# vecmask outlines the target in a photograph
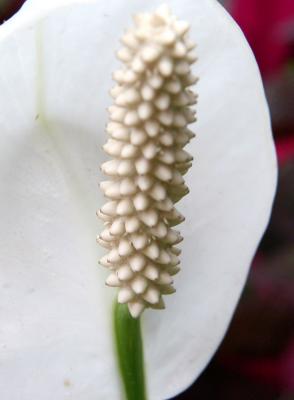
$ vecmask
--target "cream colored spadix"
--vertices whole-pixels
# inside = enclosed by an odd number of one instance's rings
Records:
[[[115,103],[109,108],[110,120],[107,130],[110,136],[103,149],[113,159],[102,164],[102,171],[112,179],[102,182],[101,188],[109,201],[102,206],[99,214],[104,222],[105,228],[98,238],[98,242],[108,250],[108,255],[103,256],[101,263],[112,271],[106,281],[107,285],[119,288],[118,299],[119,303],[128,303],[129,311],[134,318],[138,317],[146,307],[160,309],[164,308],[163,294],[169,294],[174,292],[172,276],[179,271],[179,249],[174,247],[183,239],[177,230],[171,228],[184,220],[176,211],[173,205],[189,192],[182,177],[188,170],[191,165],[192,156],[183,149],[194,135],[186,126],[196,120],[194,113],[190,107],[196,103],[196,95],[188,88],[197,81],[191,71],[191,65],[195,61],[194,44],[188,37],[189,23],[177,20],[171,13],[167,6],[162,6],[153,13],[138,14],[134,17],[135,27],[124,34],[121,40],[123,46],[116,54],[124,66],[113,74],[116,86],[110,91]]]
[[[107,180],[98,167],[107,159],[102,147],[106,142],[107,107],[111,106],[111,74],[119,68],[112,55],[120,48],[119,39],[134,14],[155,10],[160,3],[156,0],[92,0],[27,0],[24,9],[0,28],[0,283],[0,394],[4,400],[65,400],[90,400],[121,399],[121,392],[113,347],[111,315],[116,292],[104,286],[109,272],[96,264],[105,251],[94,242],[98,229],[95,213],[105,202],[97,183]],[[192,69],[200,79],[197,85],[197,139],[188,144],[187,151],[196,157],[193,166],[185,177],[190,192],[176,206],[186,219],[180,227],[183,238],[181,260],[182,270],[175,278],[176,294],[165,297],[166,309],[161,312],[146,309],[142,318],[149,400],[169,399],[187,387],[197,378],[212,356],[224,335],[246,279],[250,263],[269,218],[276,181],[276,165],[268,110],[256,62],[239,28],[215,0],[170,0],[168,4],[176,17],[191,24],[191,39],[197,43],[198,61]],[[118,280],[130,280],[135,270],[144,269],[144,279],[157,280],[158,269],[151,265],[145,266],[141,257],[135,257],[119,271]],[[144,178],[137,182],[143,192],[148,190],[154,201],[164,201],[167,193],[161,185]],[[138,221],[130,217],[126,226],[119,222],[112,227],[112,234],[137,233]],[[147,172],[153,148],[149,146],[134,167]],[[137,186],[126,176],[119,188],[128,198],[134,195]],[[145,209],[141,216],[151,229],[157,224],[157,214]],[[130,137],[133,146],[145,146],[145,132],[137,130]],[[147,124],[148,137],[156,137],[161,122]],[[128,140],[127,130],[115,130],[115,141]],[[160,136],[162,146],[171,146],[173,137],[168,133]],[[148,84],[143,90],[146,101],[154,95]],[[172,153],[163,156],[167,166],[172,165]],[[169,90],[179,91],[179,84],[170,81]],[[120,193],[115,186],[108,188],[112,196]],[[128,100],[136,101],[136,93],[128,92]],[[123,151],[129,156],[135,150],[130,146]],[[165,236],[165,229],[162,224],[156,232]],[[160,79],[150,79],[155,87],[160,84]],[[134,287],[141,289],[145,283],[138,281]],[[180,184],[182,175],[178,174],[175,180]],[[158,103],[168,104],[164,96]],[[156,301],[156,292],[149,294]]]

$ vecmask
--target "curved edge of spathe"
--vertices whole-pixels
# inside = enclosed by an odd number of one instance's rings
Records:
[[[269,223],[276,193],[278,177],[278,168],[276,152],[273,140],[269,140],[265,136],[267,146],[263,149],[266,154],[264,167],[267,171],[271,171],[267,175],[265,187],[265,193],[264,198],[268,198],[264,203],[263,214],[262,218],[263,222],[259,226],[259,231],[256,235],[256,242],[248,259],[247,268],[236,292],[234,301],[231,302],[231,306],[229,311],[225,317],[226,320],[215,341],[215,348],[207,359],[199,369],[193,373],[186,373],[186,381],[182,380],[181,384],[170,392],[165,399],[171,398],[183,392],[193,385],[211,361],[222,342],[227,332],[233,317],[234,313],[239,302],[250,271],[250,267],[259,245]],[[264,130],[273,137],[271,126],[271,121],[269,108],[265,93],[259,68],[252,50],[245,37],[241,29],[237,23],[217,0],[205,0],[211,8],[214,8],[214,12],[218,17],[223,19],[224,22],[232,32],[232,34],[239,35],[240,39],[244,46],[244,50],[252,60],[255,66],[256,84],[259,86],[257,90],[263,98],[263,110],[265,121],[265,125]],[[150,400],[160,400],[161,398],[156,395]]]
[[[85,5],[94,4],[98,2],[95,0],[53,0],[49,1],[43,0],[27,0],[17,12],[0,26],[0,41],[3,40],[14,33],[16,29],[17,30],[24,29],[30,27],[38,21],[44,18],[52,12],[58,9],[61,9],[75,4],[80,5]]]

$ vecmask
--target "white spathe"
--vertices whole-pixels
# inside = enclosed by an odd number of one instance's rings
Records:
[[[22,10],[0,28],[0,257],[0,393],[4,400],[81,400],[120,400],[121,392],[113,348],[111,317],[113,293],[103,285],[107,274],[96,264],[103,251],[95,243],[96,234],[101,230],[94,213],[104,202],[97,184],[103,179],[98,167],[105,159],[101,146],[105,141],[106,107],[112,103],[107,91],[112,87],[111,76],[117,65],[114,54],[123,30],[130,25],[131,14],[154,9],[161,3],[155,0],[51,1],[29,0]],[[162,312],[147,310],[143,318],[143,327],[149,400],[161,400],[174,396],[192,383],[210,360],[225,333],[244,284],[250,263],[269,218],[276,182],[276,163],[267,105],[256,62],[240,30],[215,0],[170,0],[169,4],[174,14],[191,23],[191,37],[197,44],[198,62],[193,72],[201,78],[196,88],[200,98],[197,106],[198,122],[191,128],[198,134],[187,150],[196,158],[193,167],[187,175],[187,184],[192,192],[179,203],[179,208],[187,219],[180,227],[183,236],[182,271],[174,280],[178,292],[166,300],[167,309]]]

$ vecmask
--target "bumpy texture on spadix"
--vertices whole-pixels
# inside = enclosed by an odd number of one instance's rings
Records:
[[[111,272],[106,281],[107,285],[119,288],[118,302],[127,303],[132,316],[137,318],[146,307],[161,309],[165,306],[161,295],[174,293],[172,276],[179,271],[179,259],[180,249],[175,247],[182,239],[180,233],[172,227],[182,222],[184,218],[173,205],[189,192],[183,177],[191,165],[192,156],[182,148],[195,136],[186,126],[195,121],[195,112],[190,106],[196,104],[196,95],[188,88],[198,80],[191,74],[191,65],[196,59],[193,49],[195,45],[188,38],[189,23],[177,20],[166,7],[161,7],[152,14],[140,14],[134,17],[135,25],[134,29],[128,30],[122,38],[123,47],[116,54],[123,64],[122,68],[114,73],[115,87],[110,91],[115,103],[109,109],[110,121],[106,129],[110,136],[103,150],[113,158],[102,165],[102,171],[111,178],[101,183],[101,187],[105,195],[110,200],[100,209],[99,214],[105,223],[105,228],[98,238],[98,242],[108,249],[108,253],[99,261],[102,265],[109,268]]]

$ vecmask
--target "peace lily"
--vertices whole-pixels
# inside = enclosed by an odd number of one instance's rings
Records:
[[[7,400],[23,399],[120,399],[122,392],[113,343],[112,308],[117,292],[104,286],[108,273],[96,264],[105,253],[95,242],[98,226],[94,213],[106,202],[96,185],[106,178],[97,168],[108,159],[102,148],[106,140],[105,126],[108,118],[106,108],[112,103],[107,93],[111,87],[111,73],[117,68],[114,53],[124,29],[131,25],[131,14],[154,9],[159,5],[157,1],[132,0],[125,2],[116,0],[105,2],[81,0],[44,1],[28,0],[20,12],[0,28],[0,120],[1,182],[0,233],[1,253],[1,331],[0,394]],[[178,208],[187,218],[180,227],[183,238],[181,260],[182,270],[175,278],[176,293],[166,297],[166,309],[162,311],[145,310],[142,319],[148,399],[167,399],[181,392],[197,378],[211,358],[224,335],[246,279],[250,263],[269,218],[276,181],[276,166],[268,110],[256,62],[240,30],[215,0],[184,1],[170,0],[169,4],[174,14],[191,24],[191,37],[197,44],[198,61],[194,69],[200,80],[196,87],[200,102],[197,106],[198,121],[190,126],[198,135],[187,147],[196,160],[185,178],[191,193],[180,201]]]

